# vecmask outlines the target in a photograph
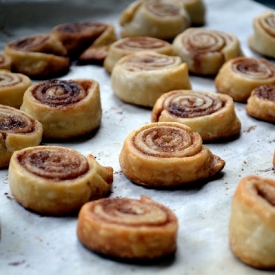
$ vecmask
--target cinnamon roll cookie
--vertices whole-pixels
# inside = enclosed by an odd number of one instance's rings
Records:
[[[107,71],[111,73],[114,66],[117,62],[119,60],[123,57],[127,55],[142,51],[146,51],[150,50],[161,54],[172,55],[174,54],[173,48],[171,44],[163,40],[151,37],[126,37],[128,38],[123,38],[111,44],[106,57],[104,61],[104,66]]]
[[[55,146],[36,146],[27,148],[14,152],[11,158],[8,174],[8,181],[11,192],[15,199],[25,208],[41,214],[54,215],[64,215],[79,210],[82,205],[92,199],[97,199],[107,195],[111,187],[113,180],[113,171],[112,167],[105,167],[100,165],[92,155],[85,156],[75,150],[63,147]]]
[[[181,33],[174,39],[173,44],[174,49],[176,54],[180,56],[184,62],[188,64],[189,71],[196,74],[203,75],[216,75],[221,67],[226,61],[239,56],[243,55],[238,38],[232,34],[225,32],[219,31],[200,28],[189,28]]]
[[[28,36],[11,42],[7,44],[4,48],[4,53],[11,58],[11,65],[12,71],[24,74],[32,78],[46,78],[61,74],[67,72],[69,68],[70,64],[69,60],[66,57],[67,51],[59,40],[53,36],[49,34],[37,34],[39,35]]]
[[[131,4],[122,12],[120,16],[121,34],[122,37],[142,36],[146,36],[153,37],[166,40],[171,40],[177,35],[183,31],[190,26],[190,18],[182,3],[178,1],[172,0],[137,0]]]
[[[275,13],[271,11],[265,11],[258,16],[254,18],[253,23],[253,25],[254,33],[249,37],[248,42],[249,46],[255,51],[264,56],[275,58],[275,53],[274,49],[275,45]]]
[[[162,95],[156,102],[152,111],[152,122],[178,122],[186,125],[190,127],[192,131],[199,133],[204,141],[211,141],[232,136],[238,133],[241,128],[241,124],[235,112],[233,99],[229,96],[210,92],[206,92],[187,90],[175,90]]]
[[[256,268],[265,269],[275,269],[275,213],[274,209],[275,203],[275,180],[252,175],[243,178],[238,185],[232,201],[231,213],[229,223],[229,240],[232,251],[240,260],[247,264]]]
[[[238,57],[228,61],[223,65],[215,79],[215,85],[219,93],[227,94],[232,97],[234,101],[242,102],[246,102],[251,94],[252,90],[259,86],[270,84],[275,84],[275,66],[270,62],[265,59],[261,59],[250,57]]]
[[[80,23],[67,23],[58,25],[53,28],[52,34],[59,39],[67,50],[69,55],[73,59],[77,59],[84,62],[103,61],[107,53],[110,44],[117,40],[114,27],[114,25],[97,22],[82,22]]]
[[[140,199],[118,198],[107,198],[87,203],[81,208],[78,219],[77,230],[77,235],[80,242],[88,248],[96,252],[117,258],[130,259],[149,260],[166,256],[175,252],[178,227],[177,216],[168,208],[142,195]]]
[[[28,87],[29,87],[33,84],[32,83],[31,79],[27,76],[22,74],[17,73],[13,73],[9,71],[0,69],[0,104],[6,105],[17,108],[20,108],[21,105],[23,100],[23,96]]]
[[[97,81],[89,79],[61,80],[52,79],[35,84],[28,88],[24,95],[22,105],[20,109],[31,115],[33,117],[41,122],[43,126],[43,138],[52,139],[66,139],[81,136],[90,132],[100,126],[102,113],[99,84]]]
[[[122,100],[129,103],[149,107],[153,107],[157,99],[163,94],[172,90],[179,89],[191,89],[191,85],[188,73],[188,68],[186,64],[181,61],[180,57],[176,56],[169,56],[156,53],[152,51],[142,51],[124,57],[119,60],[114,67],[111,76],[111,86],[115,95],[119,97]]]
[[[260,86],[254,89],[251,94],[247,101],[246,110],[249,115],[258,119],[265,121],[274,123],[275,121],[275,84],[268,84],[270,85],[266,85]]]
[[[2,52],[0,52],[0,69],[11,70],[11,61],[10,57],[5,54]]]
[[[0,105],[0,167],[8,167],[10,159],[14,151],[22,149],[28,147],[39,145],[41,141],[42,137],[42,131],[43,131],[41,123],[31,117],[27,114],[19,110],[9,106],[4,105]]]
[[[201,136],[197,133],[192,131],[188,126],[175,122],[160,122],[149,124],[131,132],[125,140],[119,158],[120,163],[123,173],[133,182],[142,185],[157,188],[182,186],[188,183],[192,183],[204,179],[211,177],[223,169],[225,161],[213,154],[207,147],[203,146]]]

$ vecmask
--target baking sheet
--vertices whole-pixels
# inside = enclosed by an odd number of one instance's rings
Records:
[[[101,66],[85,65],[87,66],[73,66],[68,74],[60,79],[92,78],[100,82],[103,115],[101,126],[95,135],[67,142],[46,144],[70,147],[86,155],[93,154],[101,165],[114,167],[114,179],[111,197],[119,197],[138,198],[143,194],[171,208],[179,219],[178,248],[174,257],[151,265],[141,265],[119,262],[104,258],[84,248],[78,241],[76,235],[77,217],[46,217],[34,214],[24,209],[13,199],[8,186],[7,169],[0,170],[0,208],[1,230],[0,253],[0,274],[57,274],[61,275],[74,274],[144,274],[181,274],[225,274],[265,274],[270,272],[257,270],[243,264],[232,254],[228,242],[228,224],[232,197],[238,183],[243,176],[254,174],[274,178],[272,162],[275,138],[274,125],[251,118],[246,114],[245,104],[235,103],[236,112],[242,123],[240,137],[229,142],[206,143],[212,152],[227,161],[223,171],[213,180],[199,187],[177,190],[154,190],[135,185],[124,176],[119,166],[118,157],[124,140],[131,131],[150,122],[151,110],[124,103],[114,96],[110,86],[110,77]],[[36,33],[48,32],[57,24],[68,22],[88,20],[113,23],[119,32],[118,17],[121,11],[129,5],[130,1],[35,1],[31,2],[7,1],[0,2],[0,50],[8,42],[17,38]],[[259,57],[247,47],[247,38],[253,32],[252,25],[253,18],[268,8],[257,3],[247,0],[230,1],[224,0],[205,0],[207,8],[207,21],[206,28],[226,31],[235,34],[240,40],[244,54]],[[215,91],[213,79],[190,76],[193,89],[203,91]]]

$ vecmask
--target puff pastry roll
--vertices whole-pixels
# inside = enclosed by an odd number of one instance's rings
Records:
[[[184,62],[188,64],[189,71],[196,74],[203,75],[216,75],[221,67],[226,61],[239,56],[243,55],[238,38],[232,34],[225,32],[219,31],[200,28],[189,28],[181,33],[174,39],[173,44],[174,49],[176,54],[180,56]]]
[[[42,131],[43,131],[41,123],[31,117],[27,114],[19,110],[9,106],[4,105],[0,105],[0,167],[7,167],[9,164],[11,156],[14,151],[22,149],[27,147],[39,145],[41,141],[42,137]]]
[[[152,111],[152,122],[178,122],[186,125],[190,127],[192,131],[199,133],[204,141],[211,141],[232,136],[238,133],[241,128],[241,124],[235,112],[233,99],[229,96],[210,92],[205,92],[189,90],[175,90],[162,95],[156,102]]]
[[[192,131],[188,126],[175,122],[160,122],[156,123],[151,123],[131,132],[125,140],[119,158],[120,164],[123,172],[131,181],[138,184],[157,188],[182,186],[185,184],[194,182],[211,177],[223,169],[225,161],[213,154],[207,147],[203,146],[201,136],[197,133]]]
[[[242,102],[245,103],[249,97],[253,89],[259,86],[267,84],[275,84],[275,66],[270,62],[265,59],[259,58],[261,59],[250,57],[240,57],[229,60],[225,63],[220,70],[215,79],[215,86],[219,93],[227,94],[232,97],[234,101]]]
[[[5,54],[2,52],[0,52],[0,69],[11,70],[11,61],[10,57]]]
[[[59,40],[53,36],[49,34],[37,34],[39,35],[28,36],[11,42],[7,44],[4,48],[4,53],[10,57],[11,61],[12,71],[24,74],[32,78],[45,78],[52,77],[56,75],[60,75],[68,71],[70,64],[69,60],[65,57],[67,53],[67,51]]]
[[[247,113],[251,116],[261,120],[274,123],[275,121],[275,84],[268,84],[270,85],[266,85],[260,86],[254,89],[251,94],[247,101],[246,110]]]
[[[190,26],[190,18],[182,3],[178,1],[170,0],[138,0],[129,5],[126,9],[122,11],[119,21],[121,26],[121,37],[146,36],[153,37],[166,40],[171,40],[177,35],[183,31]]]
[[[253,27],[254,31],[252,35],[248,38],[248,43],[251,48],[255,51],[262,55],[270,57],[275,58],[275,54],[274,50],[275,44],[275,13],[271,11],[265,11],[258,16],[254,18],[253,23]]]
[[[52,33],[55,36],[59,39],[67,50],[69,55],[73,59],[78,59],[82,61],[88,62],[104,60],[107,53],[108,47],[110,44],[117,40],[117,39],[113,25],[97,22],[82,22],[80,23],[67,23],[58,25],[53,28]]]
[[[275,202],[275,180],[252,175],[245,177],[239,182],[232,201],[231,213],[229,223],[229,240],[232,251],[237,257],[245,263],[256,268],[267,269],[275,269],[275,212],[274,208]]]
[[[19,108],[41,122],[43,126],[43,138],[58,139],[64,139],[81,136],[90,132],[100,126],[102,113],[99,84],[96,80],[88,79],[62,80],[52,79],[35,84],[28,88],[24,95],[22,106]]]
[[[77,231],[77,235],[80,242],[90,249],[96,252],[117,258],[130,259],[149,260],[162,257],[173,253],[176,249],[176,242],[178,226],[177,216],[167,207],[156,202],[142,195],[140,199],[118,198],[108,198],[86,203],[81,209],[78,218]]]
[[[152,51],[142,51],[124,57],[119,60],[114,67],[111,76],[111,86],[115,94],[122,100],[129,103],[142,106],[153,107],[157,99],[163,94],[172,90],[179,89],[191,89],[191,85],[188,73],[188,68],[186,64],[181,61],[180,57],[176,56],[169,56],[156,53]]]
[[[190,17],[192,27],[193,26],[201,26],[205,24],[206,8],[205,4],[203,0],[179,0],[183,2],[184,6]]]
[[[8,174],[8,181],[11,192],[16,200],[25,208],[41,214],[54,215],[64,215],[79,210],[83,204],[92,199],[97,199],[106,196],[110,190],[113,180],[113,168],[101,166],[95,159],[93,155],[89,155],[86,157],[80,153],[72,149],[58,146],[36,146],[27,148],[14,152],[11,158]]]
[[[150,50],[161,54],[172,55],[175,53],[171,44],[163,40],[157,38],[149,37],[127,37],[119,40],[111,44],[106,57],[104,61],[104,66],[107,71],[111,73],[114,66],[121,58],[127,55],[142,51],[146,51]]]
[[[31,79],[27,76],[22,74],[17,73],[13,73],[9,71],[0,69],[0,104],[6,105],[17,108],[20,108],[21,105],[23,100],[23,96],[28,87],[29,87],[33,84],[32,83]]]

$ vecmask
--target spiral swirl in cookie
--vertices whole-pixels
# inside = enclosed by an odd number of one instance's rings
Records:
[[[27,151],[23,154],[18,156],[18,160],[23,167],[28,171],[38,176],[57,181],[68,179],[68,180],[76,178],[86,173],[89,167],[86,158],[82,155],[75,152],[62,147],[58,148],[52,148],[50,147],[46,149],[42,148],[41,150],[37,149],[33,151]]]
[[[39,101],[44,104],[46,104],[52,107],[56,107],[65,106],[79,102],[87,96],[87,91],[80,85],[76,82],[71,80],[67,81],[53,79],[53,80],[46,81],[38,83],[32,90],[32,93],[35,99]]]
[[[53,139],[66,139],[81,136],[90,132],[99,126],[101,122],[102,110],[101,105],[99,84],[96,80],[88,79],[60,80],[53,79],[47,81],[39,82],[33,85],[25,92],[22,104],[20,108],[41,122],[43,126],[43,137]]]
[[[201,136],[197,133],[193,132],[188,126],[175,122],[160,122],[158,123],[151,123],[131,132],[125,140],[119,158],[122,170],[127,177],[132,181],[138,184],[156,187],[170,187],[179,186],[209,177],[220,171],[226,163],[218,157],[213,155],[207,147],[203,146]]]
[[[149,127],[143,128],[142,131],[138,131],[133,138],[132,143],[135,148],[143,154],[149,156],[165,158],[169,158],[173,157],[178,158],[193,156],[194,155],[201,150],[201,140],[198,134],[191,131],[190,129],[172,124],[156,124]]]
[[[124,63],[123,66],[126,70],[131,71],[137,72],[140,71],[147,71],[158,70],[164,68],[168,68],[174,66],[178,63],[178,61],[175,57],[164,55],[156,55],[148,53],[148,54],[144,55],[136,56],[138,55],[131,56],[126,60],[128,61]]]
[[[225,105],[225,102],[214,94],[201,92],[185,91],[187,92],[171,92],[169,99],[167,99],[165,105],[167,106],[168,110],[172,115],[181,117],[182,118],[192,118],[200,116],[206,116],[218,111],[220,109]],[[168,104],[167,100],[170,102]]]
[[[215,93],[189,90],[177,90],[166,93],[159,98],[153,108],[152,113],[152,122],[178,122],[189,126],[193,131],[198,133],[201,135],[202,139],[208,141],[232,136],[238,133],[241,127],[241,124],[235,113],[233,100],[228,96]]]
[[[232,200],[231,213],[229,221],[229,240],[232,251],[237,257],[245,263],[256,268],[265,269],[270,269],[274,270],[275,266],[275,242],[274,238],[275,230],[275,215],[274,211],[275,201],[275,181],[272,179],[271,179],[253,175],[242,178],[237,187]]]
[[[0,167],[4,167],[8,165],[12,154],[14,151],[22,149],[26,147],[38,145],[41,141],[42,137],[42,125],[36,120],[31,117],[25,113],[12,107],[4,105],[0,105]]]
[[[29,87],[33,84],[32,83],[31,79],[27,76],[22,74],[14,73],[11,72],[6,70],[0,70],[0,104],[7,105],[12,107],[19,108],[21,105],[23,100],[23,96],[28,87]]]
[[[219,70],[223,63],[232,58],[242,55],[239,40],[233,35],[229,33],[220,31],[204,29],[200,28],[189,28],[182,33],[177,36],[173,42],[173,45],[176,53],[181,57],[184,62],[187,62],[190,72],[198,74],[207,75],[213,75],[217,74]]]
[[[251,94],[247,101],[246,110],[249,115],[258,119],[269,122],[275,122],[275,85],[273,84],[268,84],[270,85],[266,85],[260,86],[254,89]]]
[[[8,178],[10,188],[14,197],[22,206],[35,212],[53,215],[63,215],[78,210],[83,204],[91,199],[95,199],[103,197],[109,192],[113,179],[113,169],[110,167],[104,167],[99,164],[91,154],[86,157],[77,151],[65,147],[55,146],[35,146],[17,151],[13,154],[10,162]]]
[[[267,80],[275,77],[275,66],[271,63],[264,59],[246,58],[238,58],[232,62],[232,67],[233,71],[237,74],[240,74],[242,77],[249,78],[257,80]]]
[[[246,102],[251,94],[252,90],[260,86],[270,84],[275,84],[275,65],[265,59],[261,58],[243,57],[237,57],[239,58],[234,58],[225,63],[219,72],[215,79],[215,83],[217,90],[221,93],[227,94],[231,96],[235,101]]]
[[[154,15],[160,17],[171,17],[178,16],[180,15],[180,11],[179,6],[172,2],[168,2],[147,1],[149,2],[145,2],[144,7]]]
[[[142,195],[141,200],[124,198],[113,198],[103,199],[85,204],[81,209],[79,214],[77,232],[79,240],[86,246],[92,250],[114,257],[132,259],[152,259],[164,256],[173,253],[176,248],[176,236],[178,227],[177,218],[170,209]],[[107,234],[103,234],[98,232],[110,232]]]
[[[248,42],[249,46],[255,51],[264,56],[273,57],[274,59],[275,55],[275,52],[274,54],[273,48],[275,44],[275,13],[271,11],[266,11],[254,18],[253,23],[253,27],[254,31],[253,34],[249,37]]]

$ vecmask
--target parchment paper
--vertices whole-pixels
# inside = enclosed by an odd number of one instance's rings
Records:
[[[178,190],[161,190],[147,189],[133,184],[122,173],[119,165],[118,158],[124,139],[133,130],[150,122],[151,110],[123,103],[113,93],[110,86],[110,77],[101,66],[85,65],[87,66],[75,66],[61,79],[92,78],[100,82],[103,117],[99,130],[92,136],[62,143],[46,143],[52,145],[61,145],[75,149],[87,156],[92,153],[101,165],[114,167],[114,179],[111,197],[119,197],[138,198],[143,194],[171,208],[179,219],[178,248],[174,258],[150,265],[141,265],[119,262],[101,257],[83,247],[79,242],[76,236],[77,217],[45,217],[27,211],[14,200],[9,189],[7,177],[7,169],[0,170],[0,207],[1,229],[0,254],[0,274],[38,274],[42,275],[55,274],[63,275],[74,274],[118,274],[122,275],[137,274],[159,274],[172,275],[203,274],[207,275],[220,274],[271,274],[264,271],[257,270],[245,265],[236,258],[231,251],[228,242],[228,224],[232,197],[241,178],[251,174],[274,178],[272,161],[275,145],[274,125],[251,118],[246,114],[245,104],[235,103],[236,112],[242,123],[242,129],[239,137],[229,142],[206,143],[212,152],[226,161],[226,165],[218,177],[201,186]],[[68,22],[88,20],[113,23],[119,32],[118,17],[121,11],[129,5],[130,1],[35,1],[31,2],[5,1],[0,4],[0,50],[8,42],[17,38],[36,33],[48,32],[57,24]],[[225,0],[205,0],[207,8],[207,21],[206,28],[226,31],[236,35],[240,40],[244,54],[259,57],[248,48],[247,38],[253,32],[252,25],[253,18],[269,8],[248,0],[229,1]],[[194,91],[215,91],[213,78],[190,77]]]

